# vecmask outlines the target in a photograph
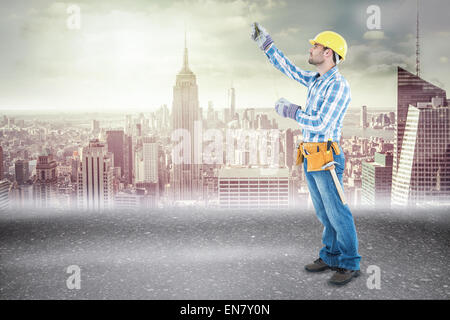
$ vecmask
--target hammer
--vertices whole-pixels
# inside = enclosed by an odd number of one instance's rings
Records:
[[[341,185],[336,174],[334,164],[337,164],[337,162],[333,161],[330,162],[321,167],[321,169],[325,170],[325,169],[330,167],[332,168],[327,171],[330,171],[331,174],[335,185],[341,200],[344,205],[346,205],[346,202],[344,193]]]
[[[260,33],[260,31],[258,27],[258,23],[256,22],[254,22],[255,30],[255,39],[257,39],[259,37]]]

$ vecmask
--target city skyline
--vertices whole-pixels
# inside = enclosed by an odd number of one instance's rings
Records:
[[[249,38],[251,20],[258,20],[267,28],[281,49],[302,68],[313,70],[306,60],[309,45],[307,40],[323,29],[332,28],[340,31],[347,37],[349,44],[348,60],[340,68],[352,86],[352,102],[350,108],[356,109],[364,104],[371,108],[395,108],[396,65],[415,71],[415,3],[404,1],[389,2],[380,0],[381,29],[376,31],[366,28],[369,2],[347,3],[345,11],[329,0],[310,8],[311,4],[295,1],[198,1],[146,2],[134,0],[126,6],[117,1],[106,4],[78,1],[81,19],[80,30],[67,29],[69,3],[48,1],[32,2],[20,1],[2,5],[2,32],[3,45],[10,50],[2,50],[0,63],[4,72],[0,79],[0,109],[58,110],[63,111],[79,110],[120,111],[151,111],[164,104],[171,105],[171,91],[174,84],[173,75],[178,71],[185,29],[191,54],[191,67],[198,77],[200,107],[206,109],[209,100],[220,109],[228,106],[230,83],[235,87],[236,108],[257,107],[271,108],[278,94],[303,104],[307,92],[268,66],[264,56]],[[445,25],[449,21],[439,16],[446,10],[437,11],[445,2],[434,1],[435,5],[420,6],[421,40],[421,76],[444,89],[449,87],[449,80],[444,70],[448,62],[444,44],[450,35]],[[319,11],[327,5],[336,16],[326,12],[320,22],[305,16],[305,22],[299,23],[294,14],[304,10]]]
[[[302,168],[294,165],[298,143],[303,139],[297,122],[277,116],[271,108],[246,108],[236,102],[237,93],[234,82],[228,87],[225,108],[218,107],[209,99],[207,108],[201,105],[199,93],[202,89],[192,65],[186,30],[184,36],[184,53],[178,57],[177,70],[173,74],[172,105],[162,104],[156,110],[144,112],[122,111],[120,120],[105,120],[100,108],[95,108],[98,117],[89,118],[87,125],[72,118],[57,117],[58,124],[46,119],[3,116],[0,123],[2,146],[0,157],[6,166],[4,172],[11,183],[9,191],[13,206],[23,206],[30,201],[39,207],[48,207],[53,204],[71,207],[76,201],[81,208],[92,209],[112,208],[115,204],[122,208],[144,206],[177,205],[186,201],[222,206],[222,200],[234,205],[240,201],[235,192],[242,192],[242,200],[257,204],[267,202],[266,189],[254,186],[247,191],[248,179],[258,171],[262,176],[255,181],[262,184],[268,183],[265,175],[275,177],[281,168],[289,182],[288,189],[281,188],[276,202],[291,207],[307,200]],[[421,75],[417,76],[398,64],[396,84],[390,89],[396,92],[397,111],[393,107],[385,113],[362,104],[359,117],[349,116],[343,131],[351,131],[339,141],[348,160],[343,179],[349,202],[357,206],[363,197],[366,204],[375,203],[377,198],[384,197],[392,190],[392,195],[404,197],[403,205],[409,204],[409,192],[420,185],[421,191],[438,193],[441,200],[447,195],[447,159],[441,149],[447,140],[424,147],[423,137],[434,141],[433,136],[421,129],[410,130],[420,124],[411,108],[431,109],[422,114],[420,122],[437,124],[434,114],[439,114],[444,124],[448,117],[448,101],[445,89],[434,85]],[[408,179],[413,171],[411,151],[416,148],[441,157],[438,167],[429,165],[425,171],[438,175],[425,186]],[[225,167],[232,170],[230,186],[219,186]],[[432,134],[450,138],[447,125]],[[425,162],[414,156],[414,166],[424,166]],[[405,129],[407,133],[404,153],[402,148]],[[235,188],[233,179],[239,179],[239,189]],[[424,177],[418,176],[417,181],[422,181]],[[352,123],[359,127],[356,132]],[[424,151],[417,151],[419,157]]]

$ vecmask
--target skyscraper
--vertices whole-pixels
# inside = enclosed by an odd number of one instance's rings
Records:
[[[124,130],[110,130],[106,132],[106,137],[108,149],[108,152],[112,152],[114,156],[113,160],[114,164],[114,167],[120,167],[120,171],[121,171],[120,175],[123,176],[124,172]]]
[[[142,125],[139,123],[135,123],[134,128],[134,133],[133,135],[137,137],[141,137],[142,135]]]
[[[51,181],[53,182],[57,180],[57,164],[55,160],[54,161],[53,156],[51,153],[47,148],[42,154],[38,156],[38,158],[36,168],[36,181],[40,181],[44,182],[47,181]]]
[[[185,41],[183,66],[176,78],[176,83],[173,89],[172,124],[172,129],[175,130],[183,129],[190,134],[190,141],[185,145],[190,145],[190,150],[184,150],[181,163],[176,163],[173,158],[173,173],[171,177],[170,189],[172,190],[172,200],[193,200],[198,199],[201,194],[201,186],[200,165],[195,163],[194,159],[195,153],[195,148],[198,147],[194,140],[194,123],[200,119],[199,113],[198,90],[195,74],[190,70],[188,62],[188,50],[186,46],[186,38]]]
[[[410,105],[407,112],[407,118],[403,134],[401,151],[399,155],[398,170],[393,174],[392,193],[392,205],[408,206],[425,205],[429,203],[435,203],[448,202],[450,198],[450,112],[449,107],[444,105],[446,101],[439,96],[432,99],[431,103],[417,103],[417,106]]]
[[[143,147],[143,164],[144,178],[144,182],[152,182],[154,183],[158,182],[158,144],[155,137],[144,137],[142,143]]]
[[[166,104],[163,104],[160,108],[158,112],[158,127],[161,132],[161,133],[166,134],[169,132],[171,125],[170,120],[171,122],[170,116],[170,112]]]
[[[128,114],[125,117],[125,134],[130,135],[132,135],[133,131],[132,126],[133,126],[132,121],[132,116]]]
[[[233,120],[235,115],[236,110],[235,109],[235,88],[231,87],[229,90],[230,109],[230,116],[231,120]]]
[[[364,128],[368,127],[367,116],[367,106],[362,106],[361,109],[360,121],[360,125],[363,129]]]
[[[1,146],[0,147],[0,179],[1,181],[4,177],[4,172],[3,161],[4,163],[3,156],[3,150]]]
[[[17,160],[15,163],[15,179],[19,185],[21,185],[25,183],[28,180],[29,176],[29,165],[28,161],[24,160]]]
[[[98,134],[100,130],[100,122],[97,120],[93,119],[92,122],[92,133],[94,134]]]
[[[387,154],[375,153],[375,158],[373,162],[362,161],[362,182],[361,201],[363,205],[380,206],[390,206],[392,179],[393,154]]]
[[[133,159],[134,159],[133,170],[133,184],[144,181],[144,170],[143,153],[142,138],[141,138],[136,141],[136,142],[134,150],[134,154]]]
[[[45,150],[42,154],[38,156],[38,159],[36,167],[36,179],[33,185],[33,196],[36,207],[41,208],[46,208],[55,207],[57,202],[57,164],[49,150]]]
[[[76,182],[78,179],[78,173],[80,161],[80,158],[78,154],[78,151],[74,151],[71,160],[71,180],[72,182]]]
[[[99,210],[111,208],[113,201],[113,154],[107,151],[107,147],[97,139],[90,141],[88,146],[82,149],[80,169],[78,176],[78,204],[80,208],[86,209]]]
[[[0,211],[3,210],[5,210],[9,208],[9,194],[10,182],[6,179],[0,179]]]
[[[126,183],[131,184],[133,183],[133,140],[131,135],[125,135],[124,142],[124,174]]]
[[[446,104],[446,92],[442,89],[437,87],[400,67],[398,67],[398,86],[397,97],[398,101],[397,110],[397,115],[396,138],[394,142],[394,159],[393,164],[394,168],[394,172],[397,171],[401,152],[403,139],[409,106],[412,105],[417,107],[417,102],[422,102],[429,103],[433,97],[439,97],[443,99],[445,106]]]

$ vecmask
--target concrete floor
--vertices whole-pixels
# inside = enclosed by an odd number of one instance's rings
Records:
[[[303,266],[316,259],[321,243],[322,228],[313,211],[290,210],[281,212],[259,211],[228,211],[195,209],[191,208],[140,213],[126,212],[93,213],[81,212],[4,212],[0,214],[0,299],[450,299],[450,215],[445,210],[408,212],[353,210],[359,238],[361,261],[361,276],[344,287],[333,287],[326,282],[333,272],[311,274],[304,271]],[[66,279],[71,275],[66,271],[69,265],[78,265],[81,271],[81,289],[67,289]],[[366,273],[369,265],[377,265],[381,271],[381,289],[369,289],[367,284],[370,274]]]

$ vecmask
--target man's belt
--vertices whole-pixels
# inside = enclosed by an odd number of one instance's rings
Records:
[[[329,142],[301,142],[298,147],[297,154],[296,164],[299,165],[303,163],[304,158],[308,159],[307,164],[307,168],[308,172],[313,171],[330,170],[330,167],[324,169],[322,168],[324,165],[333,161],[333,153],[331,149],[332,148],[337,156],[341,153],[337,142]]]
[[[304,162],[303,161],[305,157],[307,160],[307,172],[316,171],[321,171],[326,170],[330,171],[334,183],[340,198],[343,204],[346,205],[346,201],[343,189],[336,174],[335,169],[335,162],[333,158],[333,153],[331,149],[333,149],[335,154],[339,156],[340,152],[339,145],[335,142],[331,142],[331,140],[327,142],[304,142],[300,143],[298,148],[297,155],[297,159],[296,164],[299,165]]]

